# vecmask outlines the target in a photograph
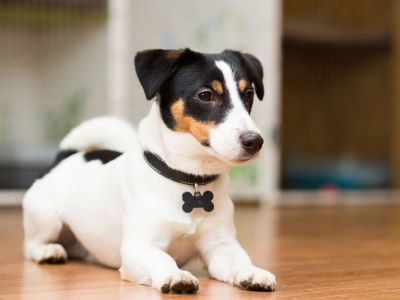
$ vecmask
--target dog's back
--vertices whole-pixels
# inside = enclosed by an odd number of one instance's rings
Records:
[[[111,216],[118,213],[118,201],[113,199],[110,181],[119,179],[105,171],[104,164],[106,166],[131,148],[137,146],[135,129],[126,121],[112,117],[99,117],[84,122],[72,130],[63,140],[60,144],[60,150],[54,162],[35,182],[27,192],[23,200],[24,214],[24,224],[26,237],[25,244],[25,256],[40,262],[56,262],[65,260],[67,256],[81,256],[85,251],[76,254],[79,238],[69,235],[65,240],[60,234],[61,228],[65,227],[66,216],[76,218],[85,223],[94,224],[94,218],[105,211],[110,218],[98,223],[91,238],[95,239],[98,234],[105,236],[115,236],[113,240],[115,247],[119,247],[118,230],[120,224],[109,224],[114,220],[119,220],[120,216]],[[54,243],[40,246],[33,237],[39,233],[48,235],[48,239]],[[120,260],[106,254],[103,262],[110,266],[118,266]],[[87,202],[78,201],[78,195],[86,193]],[[68,232],[76,234],[78,232],[73,228]],[[108,232],[109,228],[113,228],[113,232]],[[90,249],[90,241],[86,246]],[[113,249],[112,244],[107,245]],[[74,210],[73,214],[68,212]],[[118,248],[114,252],[118,253]]]

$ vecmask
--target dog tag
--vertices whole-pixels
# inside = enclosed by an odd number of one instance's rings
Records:
[[[212,202],[213,197],[213,193],[211,191],[207,191],[202,194],[198,191],[197,192],[197,187],[196,190],[193,195],[189,192],[186,192],[182,194],[182,199],[184,203],[182,207],[183,211],[186,213],[190,213],[195,208],[200,208],[202,207],[206,212],[210,212],[214,209],[214,205]]]

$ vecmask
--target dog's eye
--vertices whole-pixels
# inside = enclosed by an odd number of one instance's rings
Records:
[[[248,101],[252,101],[254,96],[254,91],[249,89],[250,90],[247,90],[244,94],[244,98],[246,102]]]
[[[213,95],[211,91],[202,91],[198,93],[198,97],[201,101],[208,102],[213,101]]]

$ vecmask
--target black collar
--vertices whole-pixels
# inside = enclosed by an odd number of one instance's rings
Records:
[[[198,185],[205,185],[210,183],[218,179],[219,175],[195,175],[186,173],[172,168],[168,166],[166,162],[156,154],[146,150],[144,153],[144,157],[146,161],[150,166],[152,168],[158,173],[163,176],[171,180],[179,183],[193,186],[197,184]]]

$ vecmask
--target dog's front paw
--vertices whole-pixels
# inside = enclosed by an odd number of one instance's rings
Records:
[[[271,273],[267,271],[253,266],[248,270],[241,270],[233,273],[233,283],[234,285],[247,290],[256,291],[271,291],[275,290],[276,284],[276,280],[275,276]]]
[[[196,293],[199,287],[199,283],[197,279],[189,272],[181,270],[164,278],[153,282],[153,287],[159,290],[164,293]]]
[[[38,247],[39,248],[35,251],[37,252],[35,260],[39,263],[44,264],[54,264],[65,263],[67,260],[67,254],[65,250],[61,245],[57,244],[46,244]]]

